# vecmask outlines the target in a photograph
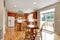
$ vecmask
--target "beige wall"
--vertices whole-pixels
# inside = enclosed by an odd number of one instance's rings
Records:
[[[36,21],[38,21],[37,24],[40,29],[40,10],[36,11],[38,12],[37,15],[38,20]]]
[[[5,14],[6,15],[4,7],[4,0],[0,0],[0,30],[2,30],[0,33],[2,34],[0,35],[4,36],[5,30],[5,16],[6,18]],[[4,33],[1,33],[2,32]],[[2,38],[3,38],[4,37],[2,37]],[[0,39],[1,40],[1,37]]]
[[[0,26],[2,29],[3,25],[3,9],[2,0],[0,0]]]
[[[54,40],[60,40],[60,2],[56,4],[55,9],[55,27],[54,25],[55,29],[54,27],[55,31],[55,36]]]
[[[56,4],[55,11],[55,33],[60,35],[60,2]]]

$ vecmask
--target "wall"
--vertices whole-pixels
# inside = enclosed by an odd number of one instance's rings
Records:
[[[37,13],[37,24],[40,29],[40,10],[38,10]]]
[[[3,30],[0,32],[0,34],[1,32],[0,38],[2,34],[3,37],[2,38],[4,38],[5,30],[5,25],[6,27],[5,22],[5,16],[6,18],[5,14],[6,15],[4,6],[3,2],[4,4],[4,0],[0,0],[0,30]],[[2,31],[4,33],[1,33]],[[0,39],[1,40],[1,38]]]
[[[55,11],[55,33],[60,35],[60,2],[56,4]]]
[[[55,39],[53,40],[60,40],[60,2],[56,4],[55,11]]]

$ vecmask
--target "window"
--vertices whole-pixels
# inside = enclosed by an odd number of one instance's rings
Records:
[[[44,27],[45,26],[44,28],[43,26],[43,29],[54,32],[53,23],[54,25],[54,15],[55,9],[51,9],[43,11],[40,13],[40,23],[42,27],[43,23],[45,23]]]
[[[40,12],[40,26],[41,28],[43,24],[42,38],[42,40],[54,40],[54,25],[53,27],[54,21],[54,16],[55,8],[51,9],[43,11]]]
[[[41,14],[41,21],[54,21],[54,12],[49,12],[51,13]]]
[[[50,9],[45,11],[39,12],[41,13],[40,16],[40,21],[54,21],[54,13],[55,9]]]

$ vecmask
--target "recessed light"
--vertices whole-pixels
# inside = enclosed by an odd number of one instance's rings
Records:
[[[17,7],[15,4],[14,7]]]
[[[38,3],[34,2],[32,3],[35,5]]]

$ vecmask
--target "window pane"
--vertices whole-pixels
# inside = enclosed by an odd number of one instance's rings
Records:
[[[41,19],[40,18],[41,21],[45,21],[45,15],[41,15],[40,17]]]
[[[54,19],[54,13],[47,13],[48,14],[45,14],[47,22],[48,21],[53,21]]]

